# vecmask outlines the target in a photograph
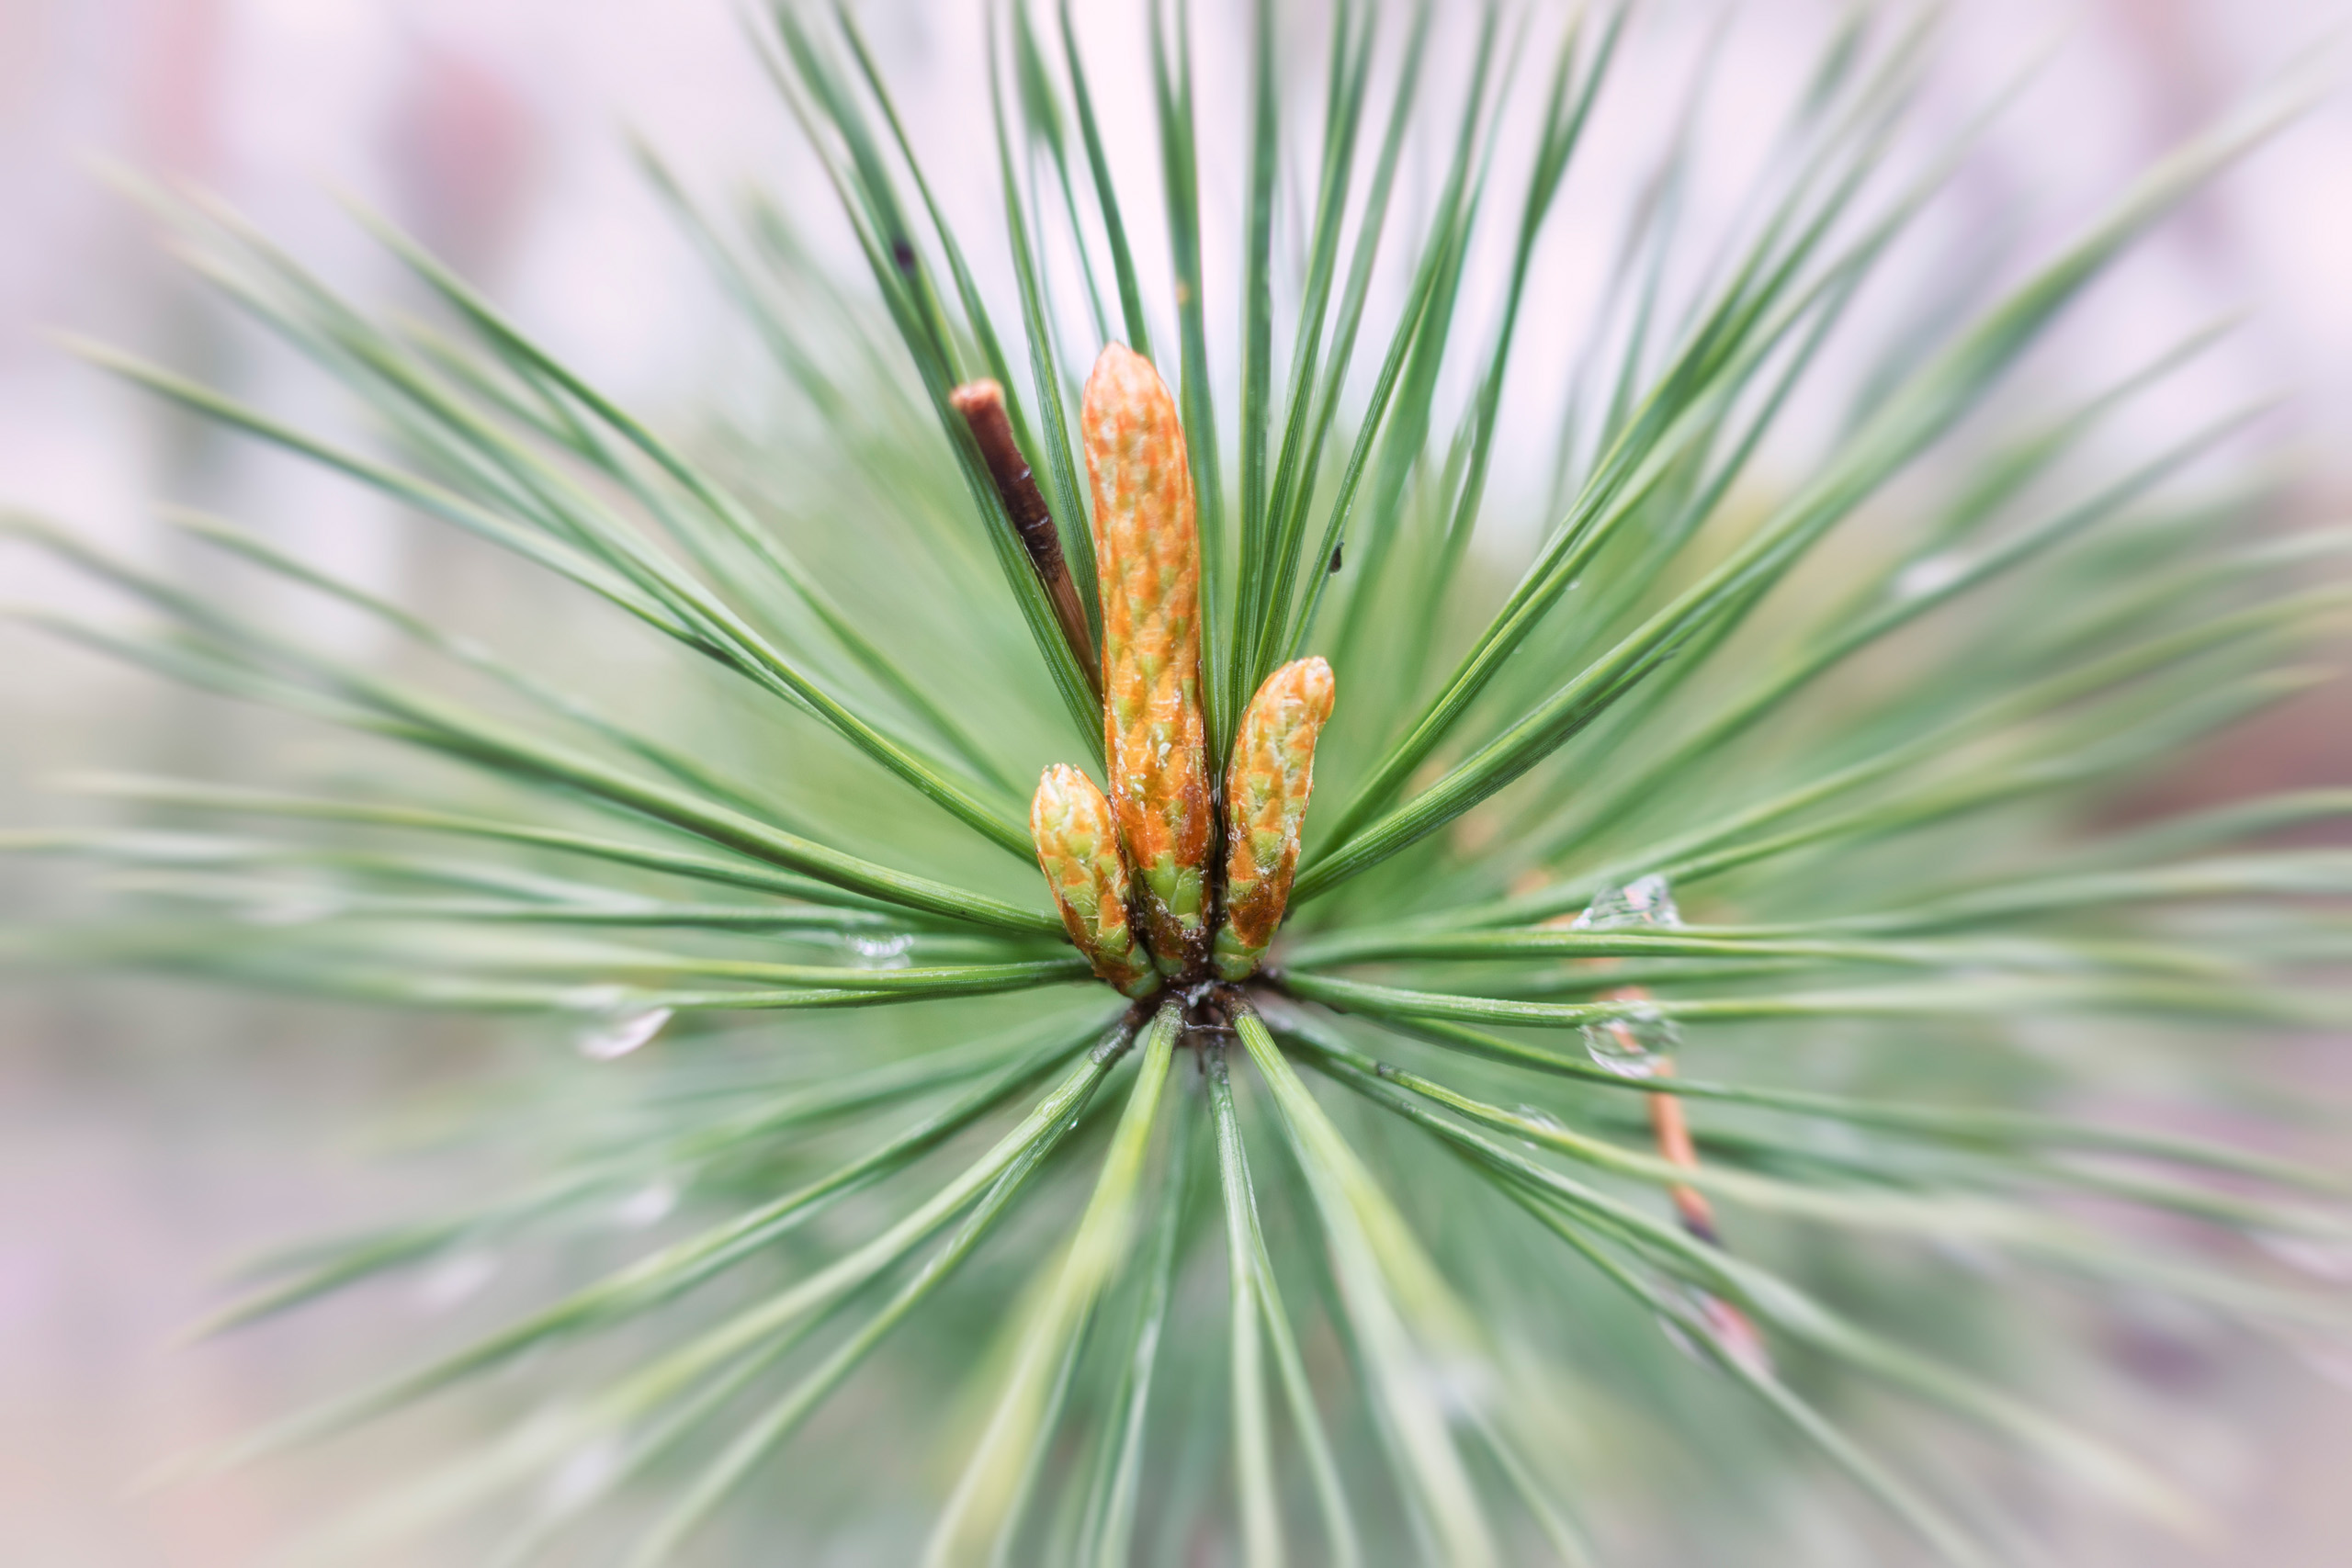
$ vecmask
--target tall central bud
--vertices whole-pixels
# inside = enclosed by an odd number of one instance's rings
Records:
[[[1131,863],[1142,884],[1143,914],[1155,963],[1169,975],[1193,971],[1204,960],[1208,941],[1205,877],[1213,824],[1200,677],[1200,559],[1194,501],[1184,437],[1175,403],[1150,361],[1114,343],[1101,355],[1085,387],[1080,423],[1092,496],[1102,620],[1105,742],[1113,807]]]

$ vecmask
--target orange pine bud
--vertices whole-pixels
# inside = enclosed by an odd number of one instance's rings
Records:
[[[1195,968],[1207,951],[1205,871],[1211,842],[1212,807],[1200,682],[1199,543],[1185,440],[1173,399],[1149,361],[1114,343],[1101,355],[1084,389],[1080,424],[1091,488],[1102,616],[1105,744],[1114,809],[1130,862],[1142,884],[1143,911],[1150,947],[1162,972],[1177,975]]]
[[[1130,878],[1118,845],[1116,829],[1108,800],[1083,773],[1064,763],[1046,768],[1032,803],[1032,831],[1041,865],[1071,941],[1091,962],[1097,976],[1132,998],[1141,998],[1159,988],[1159,977],[1129,919]]]
[[[1238,981],[1253,972],[1285,912],[1299,849],[1299,835],[1311,794],[1313,755],[1317,739],[1333,707],[1335,679],[1327,661],[1317,656],[1285,664],[1266,678],[1241,717],[1226,778],[1227,857],[1224,920],[1215,938],[1216,970],[1226,980]]]

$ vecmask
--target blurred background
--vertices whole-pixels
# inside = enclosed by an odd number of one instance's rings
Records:
[[[337,205],[345,195],[394,216],[628,405],[684,419],[739,336],[631,163],[639,136],[705,189],[757,177],[796,200],[831,205],[723,0],[0,0],[0,502],[36,509],[168,570],[183,570],[152,519],[156,500],[201,503],[264,525],[312,558],[381,588],[413,581],[434,559],[379,503],[327,478],[220,441],[75,362],[58,334],[101,338],[343,430],[352,413],[205,305],[108,169],[201,186],[362,297],[390,298],[395,280]],[[175,1347],[239,1254],[292,1236],[399,1216],[469,1179],[469,1170],[386,1156],[373,1143],[383,1112],[435,1084],[492,1070],[505,1044],[470,1026],[373,1018],[134,983],[10,979],[0,992],[0,1560],[28,1564],[246,1564],[285,1540],[320,1472],[294,1467],[133,1496],[141,1472],[176,1450],[236,1431],[334,1383],[368,1321],[303,1319],[215,1346]],[[2166,226],[2068,332],[2056,372],[2097,383],[2201,321],[2244,306],[2252,313],[2180,395],[2199,409],[2276,393],[2260,460],[2285,464],[2293,514],[2341,522],[2352,493],[2352,103],[2342,92]],[[1951,257],[1968,255],[1971,213],[2025,254],[2065,231],[2159,152],[2315,49],[2342,20],[2338,7],[2299,0],[1973,0],[1954,9],[1931,89],[1948,123],[2042,62],[1956,191]],[[2232,1529],[2206,1561],[2317,1568],[2352,1559],[2352,1371],[2238,1364],[2228,1343],[2182,1336],[2138,1354],[2181,1414],[2149,1443],[2222,1506]],[[175,772],[300,738],[0,624],[0,827],[75,820],[80,808],[44,789],[59,773],[98,765]],[[2352,710],[2338,682],[2147,786],[2143,811],[2262,788],[2352,782]],[[1773,98],[1837,6],[1767,0],[1735,9],[1694,201],[1728,209],[1751,144],[1742,106]],[[862,6],[924,143],[951,146],[960,118],[985,110],[975,72],[978,0]],[[1674,101],[1693,38],[1717,27],[1721,6],[1653,6],[1665,47],[1632,55],[1608,94],[1620,117]],[[1567,223],[1537,310],[1573,311],[1597,284],[1606,255]],[[1566,198],[1604,215],[1623,205],[1641,171],[1598,137]],[[74,901],[71,877],[0,862],[0,915],[46,918]],[[0,546],[0,602],[77,604],[86,589]],[[370,1314],[428,1315],[469,1281],[438,1277]],[[1114,161],[1148,170],[1155,152],[1144,120],[1114,116]],[[2352,1092],[2341,1055],[2314,1051],[2308,1079],[2319,1092]],[[1209,148],[1207,205],[1230,207],[1237,163]],[[1129,49],[1134,23],[1106,15],[1086,24],[1106,55]],[[1233,32],[1239,0],[1194,0],[1206,36]],[[951,206],[985,212],[993,187],[948,192]],[[1211,296],[1234,252],[1211,231]],[[1543,484],[1543,455],[1498,483]],[[2072,1562],[2124,1561],[2093,1538]],[[362,628],[322,620],[313,635],[362,639]],[[2143,421],[2187,417],[2157,399]]]

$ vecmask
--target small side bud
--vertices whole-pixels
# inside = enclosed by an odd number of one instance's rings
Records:
[[[1142,911],[1151,949],[1163,974],[1192,973],[1208,953],[1206,874],[1213,819],[1200,677],[1199,542],[1185,439],[1173,399],[1149,361],[1114,343],[1101,355],[1084,389],[1080,425],[1091,489],[1103,629],[1105,739],[1113,806],[1129,860],[1142,884]]]
[[[1327,661],[1317,656],[1284,665],[1268,676],[1241,716],[1226,781],[1227,852],[1224,920],[1215,938],[1215,969],[1223,979],[1238,982],[1255,970],[1283,918],[1295,871],[1300,832],[1311,795],[1314,747],[1335,702],[1335,678]]]
[[[1131,998],[1142,998],[1159,988],[1159,976],[1129,919],[1130,878],[1119,847],[1115,823],[1107,798],[1081,771],[1064,763],[1046,769],[1032,804],[1032,832],[1042,868],[1071,941],[1089,960],[1097,976]]]

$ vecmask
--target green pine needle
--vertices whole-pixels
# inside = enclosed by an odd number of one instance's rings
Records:
[[[92,921],[0,933],[17,966],[137,968],[368,1005],[484,1012],[559,1048],[478,1124],[531,1152],[528,1179],[444,1214],[275,1254],[201,1329],[221,1333],[487,1250],[549,1251],[564,1287],[452,1348],[369,1345],[369,1382],[178,1468],[198,1476],[505,1380],[555,1397],[334,1522],[322,1547],[444,1538],[535,1562],[618,1526],[636,1568],[707,1549],[939,1562],[1592,1562],[1645,1527],[1679,1561],[1788,1558],[1769,1487],[1875,1506],[1939,1561],[1994,1562],[2032,1528],[1987,1506],[2031,1475],[2191,1534],[2201,1505],[2094,1429],[2079,1340],[2116,1302],[2157,1293],[2301,1346],[2342,1337],[2352,1181],[2264,1141],[2326,1111],[2274,1094],[2261,1042],[2352,1022],[2352,856],[2277,839],[2352,818],[2352,791],[2282,793],[2115,829],[2120,791],[2333,672],[2302,662],[2351,604],[2340,529],[2246,539],[2265,502],[2197,479],[2259,409],[2108,464],[2093,455],[2228,330],[2210,326],[2065,393],[2034,380],[2028,355],[2132,244],[2295,112],[2288,91],[2192,141],[1986,303],[1871,315],[1984,123],[1928,145],[1911,119],[1935,28],[1862,7],[1832,37],[1735,217],[1705,233],[1690,209],[1715,57],[1657,115],[1617,101],[1641,16],[1336,2],[1319,20],[1257,0],[1236,58],[1209,58],[1188,0],[1151,0],[1136,59],[1099,49],[1085,8],[998,0],[978,57],[990,122],[931,146],[846,6],[774,6],[755,43],[831,189],[710,204],[650,151],[647,175],[767,357],[760,387],[668,427],[624,408],[411,240],[364,214],[429,319],[363,310],[204,199],[142,191],[222,299],[345,388],[378,433],[353,443],[103,346],[89,357],[175,406],[371,491],[502,573],[501,624],[321,570],[303,538],[175,510],[178,535],[271,595],[192,589],[29,516],[5,528],[122,594],[136,617],[23,616],[164,677],[363,738],[304,779],[77,778],[116,823],[0,834],[0,851],[80,862],[117,902]],[[1198,508],[1211,773],[1268,672],[1313,653],[1337,672],[1288,925],[1248,981],[1185,980],[1133,1005],[1095,980],[1038,884],[1023,798],[1041,765],[1103,762],[1102,715],[954,391],[994,378],[1099,640],[1105,628],[1075,405],[1108,338],[1157,361],[1182,410]],[[1560,333],[1547,266],[1559,243],[1615,245],[1598,314]],[[1633,211],[1599,211],[1577,177],[1587,147],[1632,135],[1650,172]],[[268,608],[293,593],[331,603],[390,638],[368,658],[313,647]],[[1816,451],[1784,446],[1790,411],[1849,398],[1853,412]],[[607,1235],[616,1202],[662,1194],[650,1240]],[[1948,1426],[1992,1434],[2005,1457],[1946,1464]],[[2218,1106],[2242,1139],[2165,1129]],[[1121,133],[1151,140],[1143,179],[1114,161]]]

